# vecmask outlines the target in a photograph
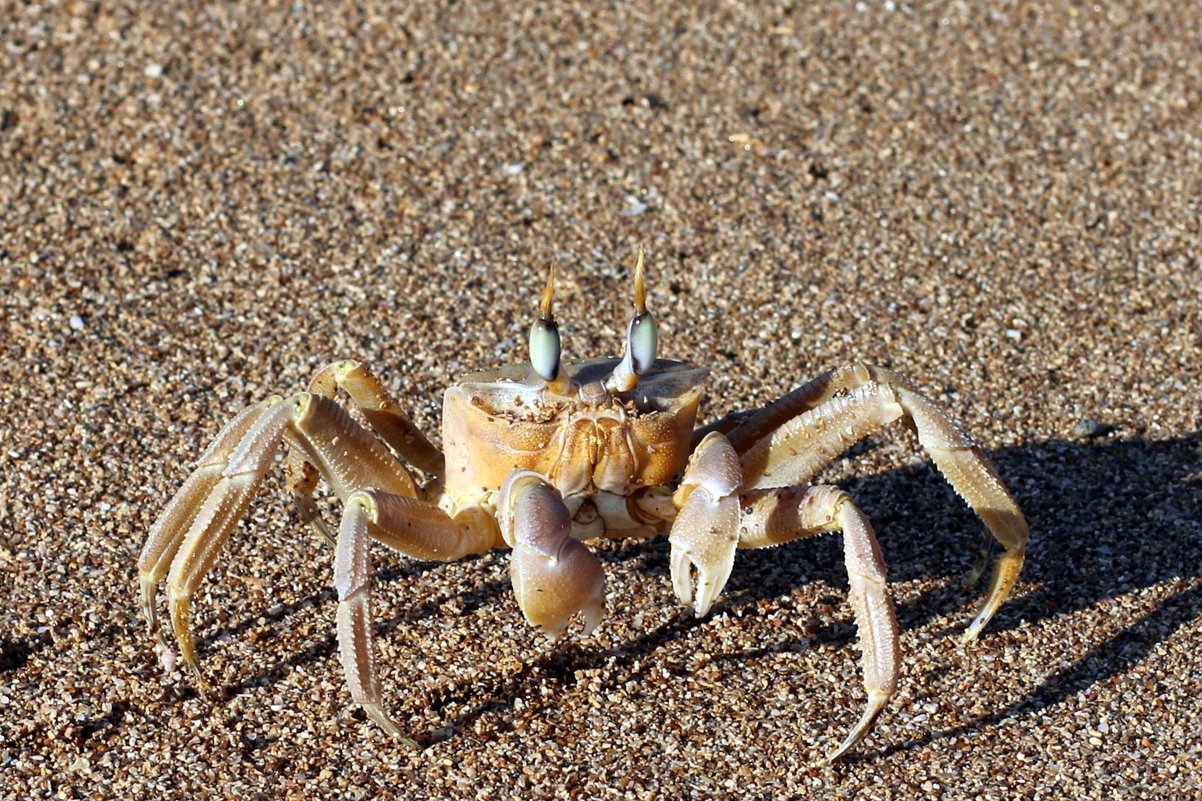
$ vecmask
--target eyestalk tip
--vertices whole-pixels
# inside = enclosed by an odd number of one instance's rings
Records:
[[[549,320],[553,320],[553,312],[552,308],[554,291],[555,269],[555,264],[553,261],[549,267],[545,287],[539,304],[540,316],[544,319]]]
[[[644,265],[644,249],[642,245],[639,245],[637,251],[637,257],[635,269],[634,290],[634,304],[637,312],[646,312],[645,272]]]

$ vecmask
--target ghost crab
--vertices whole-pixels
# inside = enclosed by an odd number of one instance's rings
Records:
[[[338,649],[352,697],[383,730],[403,737],[383,708],[374,660],[369,547],[374,540],[418,559],[449,561],[501,547],[511,547],[511,582],[521,610],[530,623],[557,638],[580,612],[586,636],[604,614],[604,575],[586,540],[669,534],[671,580],[678,598],[706,616],[731,573],[736,548],[763,548],[832,531],[843,532],[852,609],[860,632],[867,705],[859,720],[827,760],[837,760],[861,740],[896,689],[899,671],[898,629],[885,579],[886,569],[870,522],[847,494],[834,486],[805,486],[820,470],[853,443],[898,418],[909,422],[934,463],[1005,548],[995,565],[989,592],[963,639],[974,639],[1007,598],[1022,568],[1028,537],[1026,521],[987,457],[948,416],[900,376],[862,363],[830,371],[755,412],[730,417],[693,431],[707,369],[656,358],[658,329],[646,306],[642,250],[634,274],[634,314],[629,323],[623,357],[563,365],[552,303],[554,272],[549,276],[530,335],[530,363],[466,376],[445,392],[443,414],[445,456],[414,427],[369,369],[354,361],[335,362],[315,375],[306,392],[253,404],[226,424],[151,529],[139,561],[142,600],[152,631],[157,632],[155,591],[165,577],[170,617],[181,654],[204,689],[190,626],[190,599],[285,444],[287,484],[302,519],[334,545]],[[322,479],[344,503],[338,532],[326,528],[312,496]],[[359,410],[364,425],[335,400],[340,391]],[[433,478],[423,484],[411,466]]]

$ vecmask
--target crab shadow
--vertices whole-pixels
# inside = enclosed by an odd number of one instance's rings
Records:
[[[982,635],[1009,630],[1023,622],[1035,626],[1160,584],[1180,587],[1134,622],[1108,636],[1100,636],[1083,652],[1024,696],[1011,698],[988,714],[903,744],[849,755],[849,763],[904,751],[1051,707],[1129,670],[1179,629],[1202,616],[1202,431],[1172,440],[1099,438],[1092,441],[1054,440],[989,453],[1028,518],[1032,534],[1024,571],[1015,593]],[[935,634],[957,635],[970,618],[985,587],[966,588],[963,581],[981,552],[983,527],[929,463],[841,482],[873,520],[894,584],[936,580],[936,589],[906,597],[896,608],[902,630],[922,627],[938,617],[962,621]],[[732,604],[749,604],[784,595],[813,580],[827,582],[841,595],[844,587],[842,543],[836,536],[765,551],[740,552],[727,594]],[[812,636],[814,640],[854,645],[854,627],[844,620],[820,625]],[[756,658],[760,652],[748,651],[743,658]]]
[[[1023,620],[1033,623],[1095,605],[1100,601],[1166,581],[1199,577],[1202,566],[1202,432],[1170,441],[1116,440],[1090,443],[1056,440],[988,453],[1011,489],[1030,524],[1031,540],[1019,586],[985,632],[1005,631]],[[964,584],[985,546],[995,558],[999,551],[976,516],[958,498],[930,462],[840,482],[872,520],[889,567],[889,581],[895,585],[943,576],[938,589],[898,603],[899,626],[913,629],[963,609],[965,625],[984,589],[984,582],[974,588]],[[784,594],[818,578],[844,588],[842,543],[839,537],[824,537],[763,551],[740,551],[726,595],[744,594],[755,601]]]
[[[496,603],[508,585],[508,577],[498,578],[482,575],[469,585],[462,584],[446,592],[430,596],[420,603],[404,605],[400,612],[373,620],[373,629],[377,637],[384,637],[401,626],[444,613],[446,604],[452,601],[462,615],[482,606]],[[302,595],[290,602],[277,605],[260,615],[253,615],[197,639],[201,648],[209,648],[222,639],[277,625],[282,621],[304,614],[331,614],[338,602],[334,587],[324,587],[318,591]],[[303,647],[276,661],[264,670],[246,674],[241,679],[223,685],[219,695],[221,700],[228,701],[241,694],[283,679],[296,668],[332,658],[337,652],[338,646],[335,633],[332,628],[328,633],[309,642]],[[374,586],[385,587],[420,577],[425,573],[443,567],[443,563],[401,559],[397,562],[377,568],[373,574]],[[496,557],[487,555],[468,557],[464,562],[486,562]],[[181,691],[186,695],[194,695],[195,691],[186,685]]]
[[[1090,648],[1025,696],[1012,698],[989,714],[904,744],[848,756],[850,761],[876,758],[1050,707],[1133,666],[1182,626],[1202,615],[1202,507],[1202,432],[1171,440],[1101,438],[1091,441],[1054,440],[989,452],[1028,518],[1033,535],[1019,588],[984,633],[1005,631],[1024,621],[1033,625],[1148,587],[1184,579],[1184,587],[1139,620]],[[903,631],[923,627],[940,617],[968,621],[983,588],[967,589],[962,584],[981,551],[984,528],[928,462],[840,482],[874,522],[895,585],[919,583],[936,589],[906,594],[896,607]],[[669,643],[695,636],[703,622],[682,609],[660,624],[612,648],[598,648],[585,641],[568,641],[527,660],[512,676],[489,670],[470,682],[446,686],[428,699],[431,711],[454,710],[439,730],[418,738],[427,744],[445,739],[489,713],[514,709],[519,701],[538,707],[536,684],[549,681],[571,686],[578,671],[602,668],[629,681],[655,661],[646,659]],[[841,610],[807,630],[807,641],[854,646],[855,630],[843,608],[846,583],[841,538],[832,535],[762,551],[739,551],[733,575],[716,610],[749,614],[816,581],[831,587],[821,598]],[[498,554],[475,558],[483,565],[480,579],[375,622],[379,636],[425,616],[441,614],[449,599],[465,612],[483,605],[501,603],[509,585]],[[600,550],[606,568],[634,560],[633,568],[667,582],[669,550],[665,537]],[[295,667],[335,655],[337,645],[332,632],[271,667],[226,687],[225,699],[284,676]],[[433,563],[389,561],[382,555],[375,582],[383,586],[414,578],[438,565]],[[334,605],[334,592],[325,589],[268,613],[271,618],[287,617],[310,607]],[[771,652],[806,650],[801,641],[722,654],[721,662],[756,660]],[[224,636],[259,625],[257,617],[222,629]]]

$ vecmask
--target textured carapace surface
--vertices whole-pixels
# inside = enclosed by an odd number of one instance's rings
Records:
[[[468,375],[445,391],[443,429],[446,460],[446,490],[451,499],[498,490],[514,469],[530,469],[547,477],[564,496],[589,495],[598,490],[624,495],[636,487],[666,484],[684,468],[707,370],[668,360],[658,360],[625,400],[601,390],[590,397],[619,362],[615,359],[596,359],[566,367],[579,392],[562,395],[548,389],[545,381],[529,382],[530,366],[518,365]]]

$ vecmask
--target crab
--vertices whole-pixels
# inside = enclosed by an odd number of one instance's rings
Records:
[[[937,467],[1002,546],[985,599],[963,638],[974,640],[1010,594],[1024,562],[1029,526],[987,456],[949,416],[902,377],[888,370],[857,363],[825,373],[760,409],[731,416],[694,430],[707,369],[657,357],[658,331],[646,304],[644,257],[640,248],[634,272],[633,307],[622,357],[561,364],[561,340],[553,310],[554,268],[549,273],[529,336],[529,362],[467,375],[445,390],[441,452],[413,425],[369,368],[355,361],[337,361],[318,372],[304,392],[251,405],[225,425],[150,530],[138,564],[142,602],[152,631],[157,632],[157,588],[165,580],[170,619],[181,656],[205,691],[191,626],[191,598],[270,471],[282,445],[287,445],[286,484],[302,520],[333,545],[339,655],[352,698],[379,727],[413,746],[385,711],[376,664],[371,609],[371,545],[378,542],[415,559],[449,561],[507,546],[512,587],[524,618],[554,639],[579,615],[586,637],[605,615],[605,577],[588,541],[669,534],[671,580],[675,593],[698,616],[707,616],[728,580],[739,548],[763,548],[833,532],[842,532],[852,611],[860,634],[866,704],[858,722],[825,760],[839,760],[863,738],[898,687],[900,664],[898,627],[873,526],[848,493],[835,486],[807,484],[850,445],[892,421],[906,420]],[[323,522],[313,495],[322,480],[343,503],[337,531]]]

